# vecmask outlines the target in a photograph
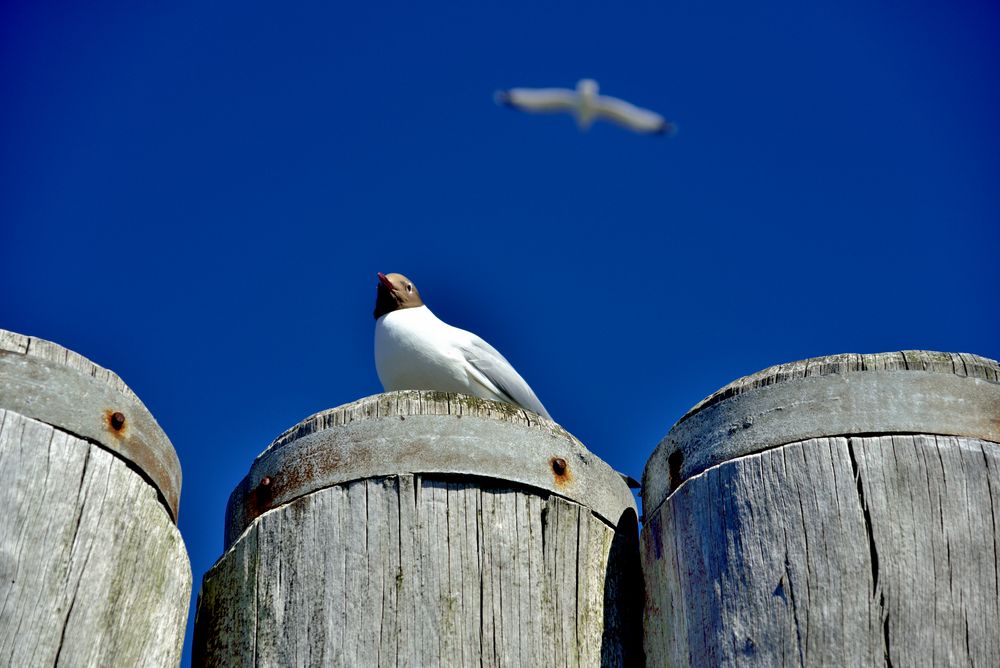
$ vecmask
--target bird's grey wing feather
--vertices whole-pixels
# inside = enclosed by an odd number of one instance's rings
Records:
[[[467,345],[463,345],[461,349],[467,361],[501,392],[508,401],[550,419],[551,417],[530,387],[505,358],[494,348],[478,337],[474,337]]]
[[[660,115],[650,110],[639,108],[623,100],[608,96],[599,96],[596,102],[596,110],[598,114],[612,121],[638,132],[657,133],[664,133],[672,131],[673,126]]]
[[[550,113],[571,111],[576,105],[576,93],[570,89],[552,88],[540,88],[536,89],[522,88],[515,88],[499,92],[496,97],[498,102],[523,111],[538,113]]]

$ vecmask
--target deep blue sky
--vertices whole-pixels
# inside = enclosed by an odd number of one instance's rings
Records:
[[[687,408],[728,381],[772,364],[825,354],[924,348],[1000,356],[1000,128],[1000,6],[986,2],[784,2],[546,3],[542,6],[412,7],[351,3],[53,3],[36,0],[2,4],[0,29],[0,327],[58,342],[118,372],[153,412],[177,449],[184,471],[180,526],[190,554],[196,585],[221,552],[223,510],[228,494],[270,439],[308,415],[380,391],[371,355],[376,271],[407,273],[440,318],[481,334],[513,362],[557,420],[612,465],[637,477],[656,443]],[[568,117],[525,116],[493,105],[493,90],[513,86],[570,86],[583,76],[597,78],[603,91],[659,111],[681,126],[674,138],[639,136],[606,124],[581,134]]]

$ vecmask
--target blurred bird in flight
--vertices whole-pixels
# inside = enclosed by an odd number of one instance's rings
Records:
[[[636,132],[647,134],[674,134],[677,127],[655,112],[635,106],[618,98],[598,94],[598,83],[591,79],[581,79],[575,90],[562,88],[515,88],[495,93],[495,102],[523,111],[533,113],[570,113],[574,115],[581,130],[587,130],[595,119],[605,119]]]

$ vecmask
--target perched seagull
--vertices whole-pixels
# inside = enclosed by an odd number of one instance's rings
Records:
[[[379,272],[375,310],[375,359],[378,376],[386,391],[416,389],[456,392],[509,403],[534,412],[547,418],[551,417],[529,386],[500,353],[476,335],[445,323],[436,317],[424,304],[415,285],[403,275],[396,273],[384,274]],[[618,472],[629,487],[640,488],[640,483],[628,475]]]
[[[523,111],[537,113],[549,113],[568,112],[573,113],[581,130],[587,130],[595,119],[604,118],[639,133],[664,134],[674,134],[677,127],[655,112],[637,107],[623,100],[608,96],[598,95],[598,83],[591,79],[581,79],[574,90],[559,88],[516,88],[496,92],[495,97],[497,102]]]
[[[475,334],[449,325],[437,318],[424,304],[415,285],[399,273],[379,274],[374,316],[376,320],[374,348],[377,373],[385,390],[420,389],[462,393],[512,404],[552,419],[529,386],[501,354]]]

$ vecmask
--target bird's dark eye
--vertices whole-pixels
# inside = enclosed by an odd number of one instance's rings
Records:
[[[407,284],[406,287],[407,292],[410,293],[412,292],[412,286],[411,284]]]

